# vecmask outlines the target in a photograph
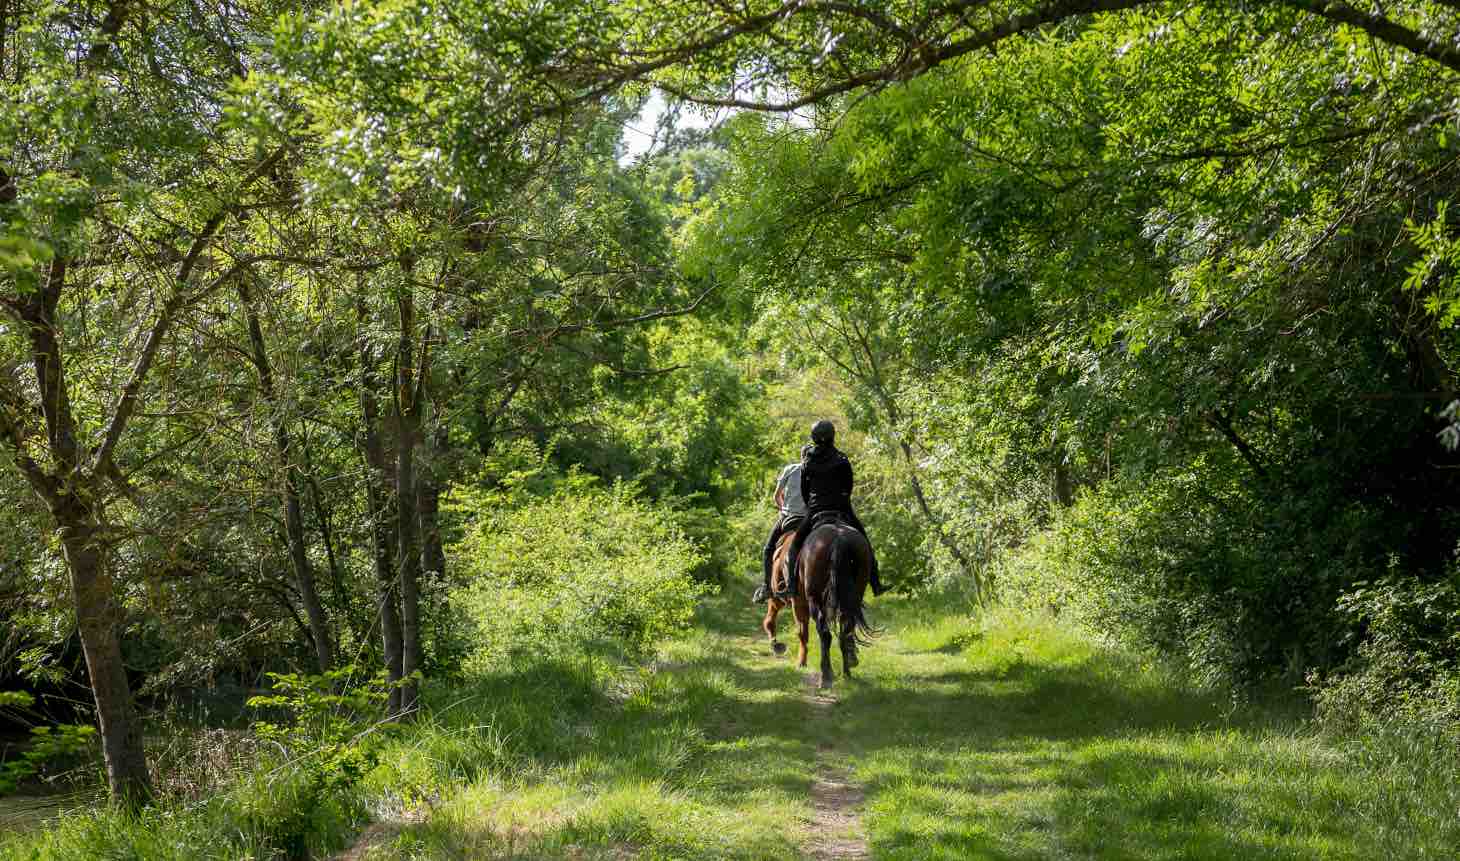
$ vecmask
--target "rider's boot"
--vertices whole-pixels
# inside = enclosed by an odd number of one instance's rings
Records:
[[[871,561],[870,584],[874,596],[880,595],[888,589],[882,583],[879,575],[880,567],[874,554]]]
[[[752,603],[764,603],[770,600],[771,596],[771,557],[767,554],[763,554],[763,583],[757,587],[752,596]]]

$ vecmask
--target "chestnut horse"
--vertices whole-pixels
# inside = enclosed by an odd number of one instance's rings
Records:
[[[851,678],[851,668],[858,663],[857,648],[869,642],[866,637],[873,632],[863,615],[862,600],[870,579],[871,548],[863,534],[839,520],[824,520],[806,536],[799,559],[797,592],[790,601],[771,597],[762,626],[776,655],[783,654],[786,647],[776,639],[776,621],[780,612],[788,603],[793,606],[800,646],[797,666],[806,667],[808,655],[809,621],[815,619],[821,646],[821,688],[831,687],[834,678],[830,655],[832,628],[836,625],[845,676]],[[784,592],[786,573],[784,563],[794,539],[794,532],[789,532],[780,539],[773,560],[773,588]]]

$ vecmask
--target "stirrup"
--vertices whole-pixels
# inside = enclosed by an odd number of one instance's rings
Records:
[[[756,587],[752,597],[752,603],[765,603],[770,599],[771,595],[770,590],[763,584]]]

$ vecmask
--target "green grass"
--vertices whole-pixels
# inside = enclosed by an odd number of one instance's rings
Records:
[[[1426,753],[1376,739],[1339,744],[1305,728],[1290,709],[1236,708],[1230,699],[1194,690],[1177,677],[1040,619],[1001,611],[982,621],[901,601],[879,602],[876,618],[889,630],[864,656],[857,679],[839,683],[830,709],[811,704],[805,673],[770,655],[756,635],[756,613],[732,597],[706,603],[695,636],[666,646],[655,666],[593,686],[579,670],[578,692],[548,725],[532,724],[546,700],[526,701],[519,682],[482,696],[503,701],[496,723],[519,760],[467,780],[374,857],[746,858],[797,857],[814,845],[809,791],[818,769],[842,767],[865,788],[863,819],[870,849],[877,858],[1298,858],[1449,857],[1460,840],[1456,770]]]
[[[1446,763],[1404,756],[1382,763],[1375,754],[1394,745],[1376,739],[1341,746],[1309,730],[1282,711],[1232,708],[1229,701],[1193,690],[1171,675],[1060,629],[1052,621],[1003,612],[979,624],[941,619],[923,624],[906,610],[889,621],[896,634],[866,656],[866,682],[853,686],[843,705],[855,774],[867,787],[870,845],[878,858],[1298,858],[1451,857],[1460,840],[1460,793],[1453,751]]]
[[[838,681],[833,705],[816,704],[789,658],[773,658],[757,636],[757,613],[736,595],[706,601],[693,635],[664,645],[653,665],[623,668],[595,658],[525,667],[433,693],[431,717],[386,745],[381,762],[352,797],[395,826],[371,850],[372,858],[803,858],[815,843],[810,789],[819,771],[841,769],[864,788],[863,827],[873,857],[897,859],[1194,858],[1451,858],[1460,842],[1460,765],[1454,751],[1411,737],[1332,740],[1308,729],[1291,711],[1242,707],[1043,619],[1001,611],[981,620],[903,600],[876,601],[872,616],[888,630],[864,655],[856,680]],[[260,805],[261,790],[243,785],[231,797],[192,809],[155,812],[139,822],[110,815],[70,818],[45,834],[0,841],[0,857],[93,857],[269,857],[279,845],[239,826],[239,811]],[[334,801],[313,825],[311,851],[339,845],[361,817]],[[279,802],[248,821],[264,822]]]

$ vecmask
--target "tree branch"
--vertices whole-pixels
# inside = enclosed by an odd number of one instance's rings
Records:
[[[649,78],[658,88],[683,101],[714,107],[730,107],[766,112],[790,112],[860,88],[910,80],[946,62],[1013,37],[1076,16],[1119,11],[1153,4],[1151,0],[1064,0],[1015,15],[963,39],[934,48],[925,43],[909,43],[910,34],[874,11],[855,15],[899,36],[906,49],[895,61],[810,90],[795,98],[779,101],[699,96],[673,83],[653,77],[653,73],[676,62],[681,55],[618,71],[615,82],[637,78]],[[1454,71],[1460,71],[1460,47],[1422,34],[1383,15],[1360,10],[1338,0],[1274,0],[1337,24],[1352,26],[1385,43],[1406,49]],[[705,43],[707,48],[743,35],[766,31],[781,17],[818,11],[837,11],[851,15],[845,3],[809,3],[796,9],[777,12],[775,19],[725,30],[714,44]],[[966,22],[968,10],[989,5],[986,0],[953,5],[939,12],[942,17],[957,14],[959,22]],[[1460,0],[1436,0],[1449,8],[1460,9]]]
[[[681,100],[708,106],[732,107],[765,112],[789,112],[862,87],[908,80],[922,74],[943,63],[997,43],[1001,41],[1077,15],[1116,11],[1147,5],[1153,0],[1066,0],[1011,17],[990,28],[980,31],[965,39],[934,49],[923,47],[904,60],[860,73],[833,84],[814,89],[796,98],[780,102],[758,101],[733,98],[711,98],[696,96],[656,78],[653,84]],[[987,3],[972,3],[967,6],[983,5]]]
[[[690,314],[696,310],[700,305],[719,285],[714,284],[704,290],[689,305],[670,309],[662,309],[631,317],[579,324],[560,324],[547,331],[546,335],[550,338],[565,334],[573,334],[585,331],[601,331],[645,322]],[[515,336],[530,334],[531,330],[522,329],[511,332]]]
[[[226,207],[209,219],[198,233],[179,267],[174,294],[165,302],[149,332],[140,355],[114,409],[101,443],[92,459],[91,470],[110,475],[110,460],[115,447],[135,411],[139,392],[176,314],[184,307],[202,299],[225,284],[244,267],[244,263],[236,263],[206,287],[195,292],[188,291],[188,282],[203,251],[232,210]],[[245,188],[262,175],[285,154],[285,149],[282,145],[261,162],[244,179],[239,188]]]
[[[1225,437],[1238,451],[1244,459],[1259,477],[1267,477],[1267,469],[1254,449],[1237,433],[1230,417],[1216,410],[1210,410],[1205,415],[1206,420]]]
[[[1433,40],[1382,15],[1357,9],[1337,0],[1278,0],[1278,2],[1336,23],[1349,25],[1364,32],[1385,43],[1404,48],[1420,56],[1428,58],[1453,71],[1460,71],[1460,51],[1453,40],[1447,44],[1438,40]],[[1460,9],[1460,4],[1452,0],[1445,5]]]

